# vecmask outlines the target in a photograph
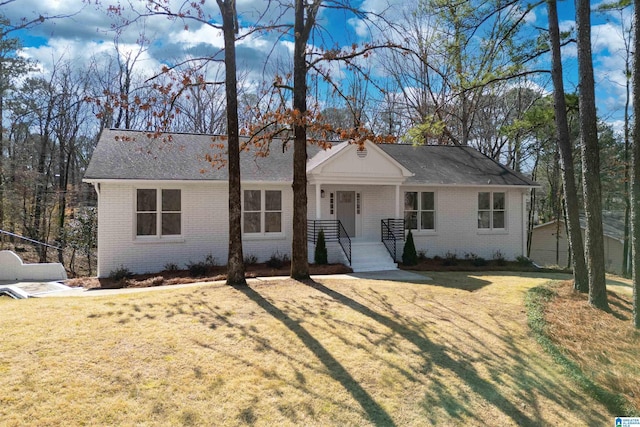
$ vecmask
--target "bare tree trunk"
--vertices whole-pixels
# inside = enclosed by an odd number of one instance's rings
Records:
[[[588,274],[584,256],[584,250],[579,219],[579,208],[578,193],[576,185],[572,149],[567,118],[567,112],[563,81],[560,47],[560,35],[559,31],[557,9],[555,0],[548,0],[549,30],[552,55],[552,76],[554,88],[555,117],[557,132],[557,142],[560,156],[562,177],[565,199],[569,248],[572,255],[572,263],[575,289],[581,292],[587,292],[589,288]]]
[[[316,16],[321,0],[316,0],[311,4],[305,7],[307,2],[303,0],[295,0],[295,15],[294,32],[295,36],[294,53],[294,79],[293,110],[299,115],[300,120],[294,123],[293,129],[294,135],[293,184],[293,230],[290,277],[299,280],[309,279],[309,271],[307,233],[307,182],[306,169],[307,155],[306,118],[307,106],[306,102],[307,90],[307,75],[306,50],[308,38],[315,21]]]
[[[600,172],[600,161],[597,128],[597,117],[595,105],[595,94],[591,45],[590,2],[586,0],[576,0],[576,13],[579,83],[579,100],[582,167],[585,210],[587,226],[586,235],[586,248],[589,283],[589,303],[593,306],[604,310],[608,310],[604,264],[604,242],[602,220],[602,210]],[[574,259],[579,254],[574,253]]]
[[[228,168],[229,176],[228,180],[229,210],[229,241],[227,269],[227,285],[246,285],[244,260],[243,256],[241,222],[241,182],[238,116],[237,86],[235,40],[235,36],[238,30],[235,0],[217,0],[223,19],[223,28],[225,48],[225,71],[226,109],[228,140]]]
[[[636,53],[633,62],[633,105],[634,113],[633,136],[632,152],[633,156],[631,190],[632,266],[633,290],[633,323],[636,328],[640,328],[640,276],[638,272],[640,265],[640,120],[637,119],[640,117],[640,59]],[[640,0],[634,0],[634,16],[635,52],[640,52]]]

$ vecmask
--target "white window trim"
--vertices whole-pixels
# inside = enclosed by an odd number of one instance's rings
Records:
[[[285,193],[281,189],[273,188],[243,188],[241,196],[242,226],[242,235],[244,240],[258,240],[281,239],[285,238],[284,225],[284,212],[283,208],[284,202],[283,198]],[[244,197],[245,191],[260,191],[261,204],[260,211],[248,211],[251,212],[260,212],[260,232],[254,233],[245,233],[244,228],[244,220],[245,208]],[[265,232],[265,216],[266,212],[280,212],[281,232]],[[280,191],[281,201],[280,211],[266,211],[266,191]]]
[[[169,187],[135,187],[133,190],[133,227],[132,232],[134,243],[138,244],[157,243],[177,243],[184,242],[183,229],[184,225],[183,203],[182,197],[184,192],[181,188]],[[138,214],[137,205],[137,190],[156,190],[156,210],[148,213],[154,213],[157,215],[156,226],[156,234],[152,235],[137,235],[137,218]],[[180,211],[167,211],[167,213],[179,213],[181,217],[180,234],[174,235],[162,235],[162,190],[176,190],[180,191],[181,202]]]
[[[476,224],[477,234],[508,234],[508,191],[479,191],[476,195]],[[493,215],[495,211],[493,207],[494,193],[500,193],[504,194],[504,210],[497,210],[504,212],[504,228],[493,228]],[[490,228],[480,228],[477,223],[478,219],[478,214],[480,211],[489,212],[490,214]],[[484,209],[484,210],[479,209],[479,204],[478,198],[480,193],[490,193],[489,210]]]
[[[404,199],[405,193],[409,192],[413,192],[418,193],[418,207],[417,211],[411,211],[413,212],[417,212],[417,222],[421,227],[421,212],[434,212],[434,229],[425,229],[419,228],[411,230],[414,235],[437,235],[438,231],[438,216],[437,212],[438,200],[438,192],[433,190],[411,189],[403,189],[402,208],[402,215],[403,219],[406,211],[407,212],[404,208]],[[434,193],[434,210],[422,210],[421,207],[422,193]],[[409,229],[405,229],[405,233],[407,233]]]

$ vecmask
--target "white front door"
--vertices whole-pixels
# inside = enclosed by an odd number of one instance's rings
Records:
[[[354,191],[337,191],[337,203],[336,205],[337,219],[340,220],[350,238],[354,237],[356,228],[356,196]]]

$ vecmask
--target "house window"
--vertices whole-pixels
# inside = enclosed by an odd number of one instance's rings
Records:
[[[435,230],[435,192],[404,192],[404,207],[405,229],[422,230]]]
[[[478,195],[478,229],[505,229],[506,198],[504,192],[480,192]]]
[[[359,215],[361,212],[361,195],[360,193],[356,193],[356,213]]]
[[[243,229],[244,233],[278,233],[282,232],[282,202],[281,191],[277,190],[244,190],[243,220]]]
[[[181,190],[173,189],[137,189],[136,194],[136,236],[172,236],[181,234]]]

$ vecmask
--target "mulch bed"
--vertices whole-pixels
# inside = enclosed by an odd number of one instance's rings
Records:
[[[99,288],[104,289],[135,288],[182,284],[226,280],[226,266],[215,266],[207,268],[206,274],[191,277],[189,270],[181,270],[163,271],[158,273],[134,275],[121,279],[86,277],[69,279],[65,282],[68,286],[77,287],[83,287],[87,289]],[[246,272],[245,277],[250,278],[261,277],[288,276],[290,272],[290,263],[286,262],[279,268],[268,267],[265,263],[252,264],[245,267]],[[315,275],[340,274],[351,273],[353,269],[342,264],[334,264],[320,265],[310,264],[310,274]]]

